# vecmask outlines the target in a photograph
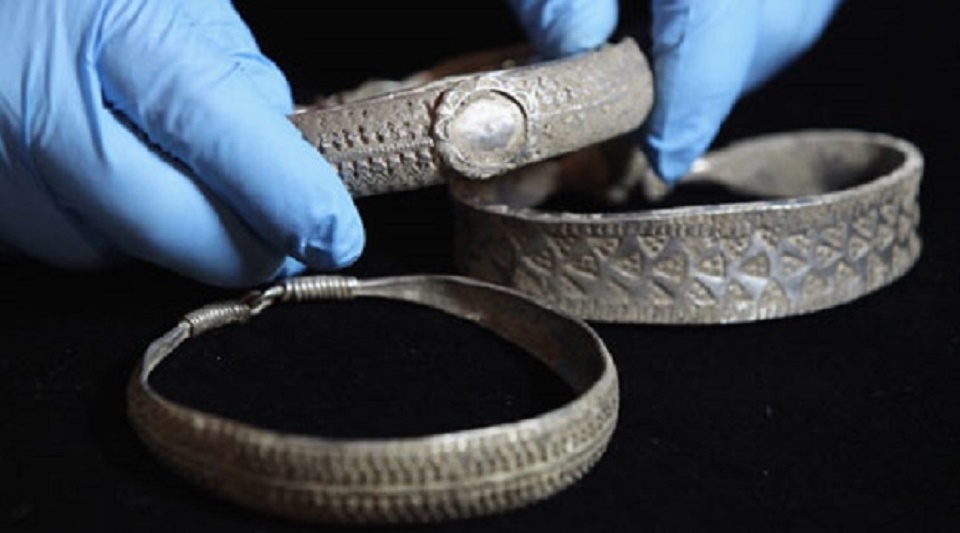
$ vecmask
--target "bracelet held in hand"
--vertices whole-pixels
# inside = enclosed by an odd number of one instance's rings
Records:
[[[378,89],[337,96],[298,110],[291,118],[304,135],[336,168],[353,197],[414,189],[439,184],[452,175],[481,179],[594,144],[640,127],[652,104],[651,74],[644,55],[633,40],[627,39],[578,56],[507,67],[501,66],[525,58],[519,47],[456,58],[400,82],[384,82]],[[481,72],[464,74],[462,70],[485,70]]]

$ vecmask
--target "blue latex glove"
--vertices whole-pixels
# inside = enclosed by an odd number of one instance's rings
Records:
[[[355,260],[364,246],[364,231],[356,208],[334,169],[309,145],[287,118],[293,108],[290,88],[278,68],[262,55],[249,29],[228,0],[1,0],[0,13],[0,248],[65,268],[100,268],[133,258],[148,261],[197,280],[218,286],[246,286],[301,272],[304,268],[339,269]]]
[[[689,171],[694,161],[707,150],[736,101],[746,92],[752,90],[777,73],[816,41],[842,0],[651,0],[652,65],[655,79],[655,105],[645,125],[645,150],[655,170],[668,184],[673,184]],[[511,5],[535,47],[546,57],[570,55],[593,49],[609,39],[617,24],[618,4],[616,0],[510,0]]]

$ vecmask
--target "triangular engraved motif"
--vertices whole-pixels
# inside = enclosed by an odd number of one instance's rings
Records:
[[[576,297],[583,297],[586,293],[583,287],[568,275],[566,274],[562,274],[556,278],[556,282],[560,290],[555,294],[562,294],[565,298]]]
[[[732,255],[731,259],[741,258],[749,248],[751,241],[749,237],[743,236],[745,237],[735,237],[723,239],[723,245],[725,249],[729,251]]]
[[[767,278],[770,274],[770,261],[766,254],[760,254],[747,259],[740,265],[740,271],[744,274],[756,277]]]
[[[904,215],[899,218],[897,225],[897,238],[900,243],[905,242],[909,237],[913,230],[913,225],[911,217]]]
[[[780,257],[779,263],[781,274],[788,277],[792,276],[807,270],[809,266],[806,260],[791,254],[785,254]]]
[[[746,301],[752,301],[753,297],[745,287],[735,280],[732,280],[727,287],[725,295],[728,300],[741,302]]]
[[[789,305],[789,299],[786,292],[784,290],[776,281],[771,280],[766,286],[758,299],[758,305],[764,307],[784,307]]]
[[[513,230],[515,231],[505,231],[506,238],[519,255],[522,255],[530,244],[531,239],[528,232]],[[481,224],[477,224],[477,226],[482,226]]]
[[[663,306],[674,305],[675,298],[669,289],[657,282],[651,281],[648,286],[649,288],[650,299],[654,305]]]
[[[842,256],[839,250],[825,244],[820,244],[816,246],[815,255],[816,264],[822,267],[830,265],[841,258]]]
[[[714,277],[726,277],[726,261],[722,253],[717,252],[704,258],[698,265],[698,271],[706,275]]]
[[[575,255],[567,258],[564,266],[571,271],[582,276],[595,278],[599,275],[600,269],[600,261],[590,253]]]
[[[895,238],[895,232],[892,226],[887,224],[882,224],[877,227],[874,243],[877,250],[883,250],[889,247],[893,242]]]
[[[538,297],[544,295],[544,287],[543,280],[548,279],[539,274],[535,274],[528,269],[522,266],[515,270],[512,277],[512,286],[522,291]]]
[[[571,253],[571,252],[580,242],[576,237],[554,237],[549,240],[559,253],[561,255],[566,255]]]
[[[848,245],[848,257],[854,261],[858,261],[867,255],[870,251],[870,244],[865,240],[857,236],[854,236],[850,238]]]
[[[638,236],[638,242],[641,248],[649,258],[655,258],[661,253],[666,246],[669,240],[668,236],[656,235]]]
[[[623,276],[632,279],[636,279],[643,275],[644,257],[642,253],[636,252],[628,256],[619,257],[615,259],[611,260],[610,266]]]
[[[808,301],[815,300],[826,292],[827,292],[829,286],[827,280],[820,276],[815,274],[810,274],[804,281],[801,296],[803,300]]]
[[[876,284],[883,283],[887,276],[889,271],[887,264],[875,253],[871,253],[867,259],[867,271],[869,278],[870,284],[875,286]]]
[[[619,238],[613,237],[609,238],[597,237],[586,237],[585,241],[591,250],[602,258],[610,257],[617,249],[620,241]]]
[[[897,217],[898,211],[896,204],[892,201],[887,201],[881,205],[880,209],[880,213],[882,218],[884,222],[890,224],[895,222]]]
[[[547,246],[539,246],[522,257],[521,262],[535,271],[548,272],[552,271],[555,259],[553,251]]]
[[[868,239],[872,238],[876,229],[877,221],[877,215],[875,211],[871,210],[854,221],[853,226],[856,232]]]
[[[710,289],[699,280],[695,280],[690,284],[689,295],[693,302],[701,306],[709,306],[716,305],[717,301]]]
[[[777,248],[779,237],[777,231],[771,228],[763,227],[756,230],[756,233],[760,241],[768,248],[773,249]]]
[[[515,251],[508,239],[492,239],[487,236],[481,236],[483,237],[458,243],[461,247],[461,251],[458,255],[471,258],[475,265],[486,265],[498,272],[503,272],[513,264],[515,256]]]
[[[847,234],[847,228],[843,225],[838,226],[831,226],[824,229],[821,234],[822,241],[827,245],[835,249],[842,249],[845,245]]]
[[[688,262],[686,256],[681,254],[674,254],[656,261],[654,265],[654,273],[676,283],[680,282],[688,276]]]
[[[893,267],[896,271],[901,272],[905,270],[909,262],[910,253],[906,247],[898,245],[893,247],[892,256],[892,261]]]
[[[835,276],[836,284],[838,288],[852,287],[862,282],[860,275],[845,261],[841,261],[836,267]]]
[[[807,232],[793,234],[787,237],[786,241],[802,255],[806,255],[810,246],[812,241]]]
[[[619,303],[629,304],[633,302],[635,286],[614,276],[612,276],[607,279],[608,283],[607,285],[615,295],[610,295]]]

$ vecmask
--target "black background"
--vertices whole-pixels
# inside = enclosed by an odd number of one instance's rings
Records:
[[[782,531],[863,530],[956,531],[960,522],[960,416],[960,327],[955,309],[960,293],[956,210],[960,207],[956,142],[956,10],[946,2],[849,1],[814,49],[763,89],[742,99],[723,128],[717,144],[760,133],[822,127],[854,128],[890,133],[914,141],[925,154],[927,167],[921,193],[923,253],[916,267],[894,284],[848,305],[806,316],[737,326],[673,327],[595,325],[617,362],[622,386],[621,418],[607,455],[582,481],[545,502],[496,516],[404,530],[471,531],[682,531],[698,530]],[[7,531],[324,531],[338,529],[288,522],[225,503],[189,485],[157,463],[133,435],[124,416],[124,383],[145,346],[191,308],[239,293],[203,286],[143,264],[112,273],[68,273],[30,264],[1,265],[3,319],[0,348],[0,529]],[[306,311],[281,309],[246,329],[226,331],[171,362],[156,379],[171,395],[268,424],[339,436],[412,434],[496,423],[533,414],[564,402],[569,395],[545,370],[491,338],[442,315],[417,308],[360,302]],[[453,55],[517,41],[522,36],[509,11],[499,2],[243,2],[236,3],[266,52],[287,74],[298,100],[351,87],[370,77],[398,77]],[[432,189],[360,200],[370,242],[362,259],[347,272],[361,276],[449,272],[452,222],[444,189]]]

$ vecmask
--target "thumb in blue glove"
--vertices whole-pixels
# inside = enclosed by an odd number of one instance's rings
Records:
[[[692,165],[709,147],[736,102],[745,92],[755,89],[786,66],[816,42],[842,0],[651,0],[652,28],[652,58],[655,86],[655,104],[645,126],[645,150],[655,170],[669,185],[688,173]],[[510,0],[510,4],[531,41],[544,57],[556,57],[574,54],[595,48],[608,40],[617,26],[618,6],[617,0]]]
[[[4,76],[0,77],[0,244],[19,253],[65,268],[95,268],[132,258],[148,261],[202,282],[223,286],[246,286],[301,272],[305,268],[338,269],[356,260],[364,244],[363,228],[355,206],[333,168],[305,141],[287,117],[294,110],[289,86],[277,67],[261,54],[250,31],[228,0],[35,0],[0,3],[0,47],[4,56]]]

